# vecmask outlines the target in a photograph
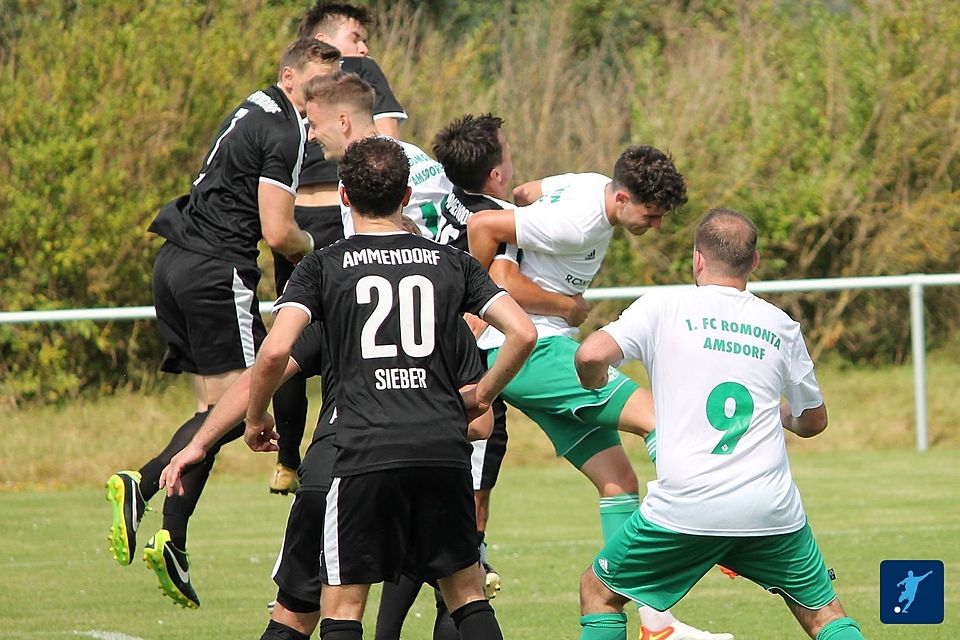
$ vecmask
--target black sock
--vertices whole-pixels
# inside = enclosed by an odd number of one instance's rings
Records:
[[[361,622],[352,620],[337,620],[326,618],[321,620],[320,625],[320,638],[324,640],[362,640],[362,627]]]
[[[176,495],[165,498],[163,506],[163,528],[169,531],[172,544],[182,550],[186,550],[187,527],[189,520],[197,505],[215,460],[215,456],[223,445],[242,436],[246,427],[242,423],[235,427],[212,446],[203,461],[186,469],[180,478],[184,489],[184,495]]]
[[[302,633],[294,629],[275,620],[271,620],[268,624],[260,640],[309,640],[309,636]]]
[[[454,622],[445,604],[439,589],[434,589],[437,610],[433,634],[433,640],[459,640],[460,635]]]
[[[210,411],[205,412],[197,413],[180,426],[160,454],[145,464],[140,470],[141,476],[140,491],[145,501],[149,501],[159,490],[159,481],[161,473],[170,461],[172,457],[185,447],[199,430]]]
[[[375,631],[375,640],[399,640],[404,620],[409,610],[416,599],[422,585],[420,581],[415,581],[406,576],[402,576],[397,584],[384,581],[378,612]]]
[[[496,619],[493,610],[488,601],[484,600],[469,602],[451,613],[462,640],[503,640],[503,636]]]
[[[301,374],[297,374],[280,386],[274,394],[272,398],[276,429],[280,437],[278,441],[278,462],[292,469],[297,469],[301,465],[300,447],[304,435],[308,405],[306,393],[306,377]]]

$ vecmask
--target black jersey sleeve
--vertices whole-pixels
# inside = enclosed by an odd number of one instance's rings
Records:
[[[261,145],[263,155],[260,181],[270,183],[285,189],[295,195],[304,153],[305,134],[301,131],[302,127],[285,127],[282,131],[277,127],[262,130],[263,137]]]
[[[476,339],[466,322],[461,317],[457,323],[456,359],[458,364],[457,381],[459,386],[477,382],[485,372],[485,368],[480,351],[477,345]]]
[[[373,115],[375,119],[387,117],[403,120],[408,117],[403,108],[393,93],[388,80],[376,61],[368,57],[348,57],[343,59],[341,67],[343,71],[355,73],[372,86],[375,91],[375,98]]]
[[[294,307],[305,311],[313,324],[323,318],[323,311],[320,303],[323,280],[322,267],[319,250],[306,255],[295,268],[283,292],[274,305],[274,313],[285,307]]]
[[[489,304],[502,295],[507,295],[505,290],[496,285],[476,259],[467,253],[455,249],[451,249],[458,255],[463,271],[466,285],[464,291],[464,298],[461,305],[460,311],[482,316]]]
[[[301,373],[306,377],[312,377],[321,375],[323,362],[323,334],[320,322],[311,322],[303,331],[292,348],[290,357],[297,363]]]

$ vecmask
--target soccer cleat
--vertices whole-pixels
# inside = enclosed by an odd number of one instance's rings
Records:
[[[498,573],[491,565],[482,560],[481,565],[485,573],[485,595],[488,600],[493,600],[501,589],[502,583],[501,577]]]
[[[651,630],[645,626],[641,626],[640,640],[734,640],[734,635],[727,633],[713,633],[697,629],[680,621],[676,621],[662,629],[655,631]]]
[[[200,606],[200,601],[190,581],[188,555],[185,551],[176,548],[170,540],[170,533],[166,530],[160,529],[146,545],[143,555],[143,560],[156,574],[160,583],[159,587],[164,594],[183,607],[195,609]]]
[[[300,484],[296,470],[290,468],[278,462],[276,463],[274,473],[269,483],[269,487],[270,493],[286,495],[299,489]]]
[[[109,477],[106,483],[106,500],[112,504],[113,518],[109,536],[110,548],[116,561],[123,566],[131,564],[136,548],[136,533],[145,510],[145,503],[139,488],[141,476],[137,471],[121,471]]]

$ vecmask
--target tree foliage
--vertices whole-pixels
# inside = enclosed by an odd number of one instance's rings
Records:
[[[689,282],[692,228],[703,209],[723,203],[756,219],[763,239],[759,279],[776,279],[955,271],[960,235],[960,113],[960,12],[954,4],[927,0],[838,0],[828,3],[595,0],[470,3],[454,0],[379,4],[370,45],[411,117],[401,134],[427,149],[436,129],[463,112],[493,111],[506,118],[519,180],[568,171],[610,171],[618,153],[627,143],[646,143],[670,150],[689,181],[690,205],[660,232],[636,238],[617,235],[596,285]],[[0,278],[6,310],[150,305],[150,272],[158,241],[144,230],[161,204],[187,190],[220,119],[251,89],[272,82],[281,49],[294,36],[302,2],[216,2],[3,0],[0,23],[0,212]],[[53,400],[79,391],[151,382],[162,347],[151,322],[0,326],[0,398]],[[905,293],[849,292],[784,296],[778,300],[807,325],[816,354],[830,353],[852,361],[899,361],[906,353]],[[947,289],[928,293],[929,324],[935,340],[956,330],[960,296]],[[608,321],[614,307],[602,305],[592,322]]]

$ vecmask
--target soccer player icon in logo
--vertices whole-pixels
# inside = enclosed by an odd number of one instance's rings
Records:
[[[913,571],[908,569],[907,576],[895,586],[904,588],[900,595],[898,603],[907,602],[902,610],[902,613],[907,613],[915,598],[918,586],[920,582],[930,575],[933,571],[929,571],[922,576],[918,577],[914,576]],[[895,613],[901,613],[900,608],[896,606]]]

